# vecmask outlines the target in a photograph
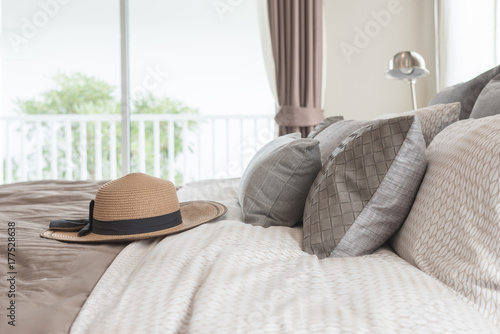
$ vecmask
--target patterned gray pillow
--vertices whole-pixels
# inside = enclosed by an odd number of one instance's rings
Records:
[[[375,121],[357,120],[342,120],[344,121],[339,121],[332,124],[322,131],[317,134],[314,138],[320,141],[319,147],[320,147],[322,165],[326,163],[334,149],[340,145],[345,138],[355,131],[363,127],[373,123]]]
[[[314,130],[310,132],[307,138],[314,138],[322,131],[332,124],[336,122],[344,120],[344,116],[334,116],[326,118],[317,125],[315,126]]]
[[[416,115],[420,123],[426,146],[429,146],[434,137],[446,127],[458,121],[461,108],[460,102],[453,102],[455,103],[443,104],[438,104],[410,111],[400,114],[393,114],[385,116],[380,116],[379,119],[384,119],[401,116],[412,115]]]
[[[379,116],[384,119],[410,115],[416,115],[419,120],[426,145],[429,145],[432,140],[442,129],[458,120],[460,112],[460,102],[435,105],[414,110],[401,114],[392,114]],[[320,140],[320,146],[322,165],[326,162],[335,148],[351,133],[361,128],[374,123],[378,120],[347,120],[334,122],[320,132],[316,134],[314,138]]]
[[[426,169],[425,143],[419,123],[415,116],[403,116],[395,118],[375,121],[371,124],[356,131],[347,137],[323,166],[308,194],[304,211],[303,246],[305,251],[323,258],[331,256],[335,257],[358,256],[372,253],[391,237],[403,223],[410,209]]]
[[[500,114],[500,74],[495,77],[484,87],[476,101],[473,108],[471,113],[470,118],[478,119],[484,117]]]
[[[458,84],[454,86],[446,88],[434,96],[430,102],[429,106],[437,104],[441,104],[455,102],[460,102],[462,106],[459,119],[465,119],[469,118],[478,97],[485,86],[491,79],[500,73],[500,65],[489,70],[466,82]]]
[[[238,193],[238,197],[242,210],[245,223],[267,227],[273,225],[284,226],[292,226],[299,222],[302,218],[305,200],[309,191],[310,187],[321,167],[319,146],[319,142],[314,139],[300,139],[300,133],[295,133],[276,138],[257,152],[250,162],[241,179]]]

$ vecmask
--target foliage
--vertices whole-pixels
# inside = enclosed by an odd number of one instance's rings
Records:
[[[26,114],[96,114],[107,115],[120,113],[120,103],[118,97],[114,96],[115,87],[100,79],[80,73],[65,74],[60,72],[52,77],[54,86],[50,89],[41,93],[38,98],[26,99],[18,99],[16,103],[21,113]],[[57,162],[58,178],[63,178],[67,175],[65,170],[66,158],[65,149],[67,141],[71,140],[72,152],[71,177],[76,178],[80,176],[80,162],[82,154],[86,154],[88,178],[95,178],[96,149],[95,144],[96,135],[95,131],[96,127],[93,122],[87,123],[85,128],[87,147],[81,146],[80,139],[81,128],[79,122],[71,122],[71,138],[67,138],[64,124],[42,124],[43,133],[41,142],[44,165],[44,175],[49,174],[51,169],[51,138],[53,130],[57,132]],[[132,100],[132,113],[141,114],[197,114],[198,111],[187,106],[182,102],[171,98],[155,96],[150,93],[146,93]],[[102,161],[103,178],[109,178],[110,160],[110,127],[115,125],[116,143],[117,170],[121,169],[121,127],[119,123],[114,124],[107,121],[101,121]],[[160,155],[161,177],[168,178],[177,183],[182,183],[182,175],[168,176],[168,122],[160,122]],[[153,148],[153,122],[145,122],[146,172],[153,174],[154,163]],[[138,123],[134,121],[131,125],[131,170],[136,172],[139,168],[139,156]],[[178,156],[183,151],[183,143],[182,124],[174,122],[174,157]],[[28,128],[29,139],[36,144],[35,131],[35,123]],[[196,128],[196,122],[189,121],[187,130],[191,132]],[[29,158],[34,160],[34,155]]]

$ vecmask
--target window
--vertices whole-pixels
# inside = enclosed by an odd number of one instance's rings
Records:
[[[253,2],[232,2],[221,8],[219,1],[147,1],[129,0],[129,52],[131,116],[131,169],[171,179],[179,183],[200,178],[239,176],[255,150],[274,136],[273,125],[274,104],[268,85],[261,53],[256,8]],[[2,42],[0,86],[1,101],[0,124],[5,135],[0,138],[0,182],[48,178],[83,179],[87,178],[106,179],[121,176],[120,125],[121,82],[120,63],[120,10],[118,1],[49,0],[29,1],[2,0]]]

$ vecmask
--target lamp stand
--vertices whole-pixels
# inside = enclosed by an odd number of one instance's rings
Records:
[[[412,102],[413,110],[416,110],[417,108],[416,96],[415,89],[416,79],[407,79],[410,85],[411,92],[411,96]]]

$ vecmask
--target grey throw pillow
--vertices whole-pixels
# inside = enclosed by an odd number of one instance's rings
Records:
[[[241,179],[238,194],[238,199],[242,208],[245,223],[267,227],[272,225],[285,226],[292,226],[301,221],[306,198],[312,183],[321,167],[319,146],[319,142],[314,139],[301,139],[300,133],[295,133],[276,138],[257,152],[250,162]]]
[[[483,89],[491,79],[500,73],[500,66],[497,67],[485,72],[474,78],[466,82],[458,84],[454,86],[446,88],[434,96],[429,105],[448,103],[455,102],[460,102],[462,106],[459,119],[466,119],[470,117],[472,110],[477,99]]]
[[[483,89],[480,94],[475,103],[471,113],[470,118],[478,119],[479,118],[500,114],[500,74],[492,79]]]
[[[373,123],[375,121],[357,120],[346,120],[333,123],[326,128],[322,131],[317,134],[314,138],[320,141],[319,145],[321,154],[321,161],[322,165],[327,161],[334,149],[340,145],[344,139],[348,136],[353,132],[363,127]]]
[[[404,221],[411,207],[426,169],[425,143],[419,123],[415,116],[401,116],[401,117],[375,121],[371,124],[356,131],[347,137],[335,150],[314,181],[307,198],[304,211],[303,246],[306,252],[317,255],[320,259],[331,256],[335,257],[358,256],[372,253],[390,238],[398,229]]]
[[[321,122],[315,126],[314,130],[310,132],[307,138],[313,138],[317,135],[322,131],[332,124],[339,121],[344,120],[344,116],[335,116],[326,118]]]
[[[439,104],[410,111],[399,115],[394,114],[379,116],[382,118],[392,118],[407,115],[417,115],[419,120],[426,145],[428,146],[434,137],[447,126],[458,121],[460,110],[460,103],[452,103],[448,104]],[[360,121],[362,120],[347,120],[343,121],[338,121],[334,122],[320,132],[316,134],[314,138],[320,141],[321,160],[323,165],[327,161],[334,149],[349,135],[353,132],[361,128],[377,122],[379,120]]]
[[[387,117],[381,116],[379,117],[385,119],[395,117],[409,115],[416,115],[420,123],[426,146],[429,146],[434,137],[446,127],[458,121],[461,108],[461,104],[459,102],[434,105],[410,111],[400,114],[392,114]]]

